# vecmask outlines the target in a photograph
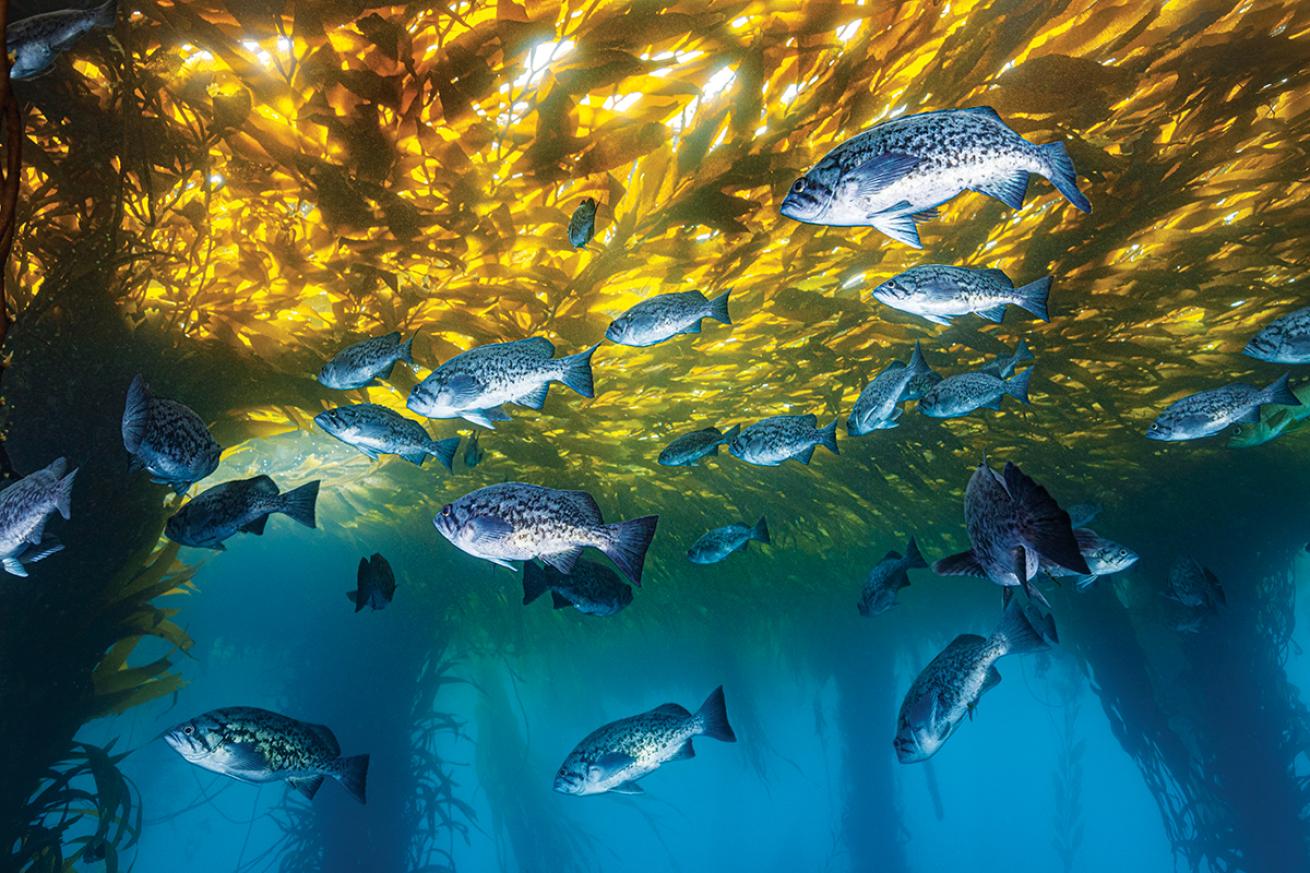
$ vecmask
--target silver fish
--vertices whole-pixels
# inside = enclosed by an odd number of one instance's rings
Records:
[[[101,5],[88,9],[69,9],[43,13],[11,22],[6,31],[6,46],[13,59],[9,77],[13,80],[31,79],[47,72],[53,65],[58,55],[70,48],[84,34],[94,29],[108,29],[115,25],[117,17],[117,0],[108,0]]]
[[[1029,404],[1028,387],[1034,368],[1030,368],[1005,381],[992,374],[980,371],[954,375],[945,378],[926,393],[918,404],[919,411],[932,418],[952,418],[967,415],[981,408],[1000,410],[1002,398],[1008,395],[1025,404]]]
[[[898,592],[910,584],[908,570],[928,567],[912,535],[906,545],[904,556],[895,551],[889,551],[879,563],[871,570],[861,593],[857,608],[861,615],[866,616],[881,614],[896,605]]]
[[[408,409],[431,418],[462,418],[487,428],[494,428],[494,421],[509,420],[501,405],[511,403],[537,410],[543,408],[551,382],[561,382],[584,397],[594,397],[591,358],[599,344],[572,356],[554,359],[554,345],[546,338],[534,337],[516,341],[483,345],[464,352],[443,363],[412,390],[407,401]]]
[[[1310,305],[1278,318],[1257,332],[1244,348],[1244,354],[1262,361],[1286,364],[1310,364]]]
[[[574,248],[583,248],[590,242],[594,235],[597,204],[594,198],[586,197],[579,204],[571,215],[567,230],[570,243]]]
[[[560,490],[510,481],[480,488],[442,507],[433,524],[446,539],[466,553],[512,569],[511,561],[526,561],[538,558],[563,573],[571,573],[585,547],[591,546],[604,553],[632,583],[640,586],[643,562],[659,519],[655,515],[606,525],[594,499],[585,492]]]
[[[1166,596],[1189,608],[1213,611],[1226,604],[1226,596],[1221,583],[1214,573],[1189,556],[1184,555],[1177,558],[1170,568],[1168,584],[1169,588]]]
[[[790,459],[809,464],[816,446],[822,445],[834,454],[839,454],[836,438],[837,419],[822,429],[817,428],[817,417],[812,414],[802,415],[779,415],[764,419],[743,429],[728,443],[729,453],[748,463],[763,466],[777,466]]]
[[[147,469],[154,482],[172,487],[177,494],[184,494],[191,485],[213,473],[219,463],[221,448],[200,416],[184,404],[171,400],[152,396],[142,376],[137,374],[130,384],[121,423],[121,432],[125,449],[133,456],[132,469]]]
[[[915,315],[937,324],[950,325],[952,318],[972,313],[997,324],[1003,321],[1007,305],[1016,305],[1043,321],[1049,321],[1048,300],[1052,279],[1048,275],[1016,289],[1004,271],[996,269],[976,269],[933,264],[911,267],[873,288],[871,295],[880,302],[895,309]]]
[[[897,733],[893,744],[899,761],[904,764],[926,761],[938,751],[967,715],[971,717],[982,695],[1002,681],[994,662],[1007,655],[1045,650],[1055,639],[1055,630],[1048,617],[1030,617],[1016,599],[1007,604],[1000,623],[989,638],[969,633],[958,636],[919,673],[903,701],[898,716]]]
[[[926,112],[881,122],[833,149],[793,185],[780,207],[781,215],[800,222],[833,226],[872,226],[888,236],[913,247],[921,247],[916,222],[936,218],[936,208],[967,189],[995,197],[1015,209],[1022,207],[1030,173],[1046,177],[1076,208],[1089,213],[1092,206],[1077,188],[1075,169],[1062,142],[1036,145],[1017,135],[990,106]]]
[[[606,330],[606,338],[612,342],[633,347],[648,347],[668,340],[680,334],[700,334],[702,319],[709,318],[730,325],[731,321],[728,309],[730,290],[710,300],[700,290],[660,294],[636,304],[613,321]]]
[[[549,590],[555,610],[572,607],[584,614],[601,617],[615,615],[631,604],[633,597],[632,589],[627,585],[609,568],[595,562],[580,560],[570,574],[564,574],[549,566],[542,567],[534,562],[524,563],[523,572],[524,605],[530,604]]]
[[[751,540],[770,545],[771,541],[765,517],[761,516],[752,528],[738,522],[708,531],[699,538],[688,551],[688,557],[691,562],[699,564],[712,564],[720,562],[734,552],[745,549]]]
[[[736,737],[728,721],[722,686],[715,689],[695,714],[675,703],[665,704],[647,712],[609,723],[591,733],[576,746],[564,761],[554,779],[554,791],[580,796],[611,792],[626,794],[645,793],[636,781],[667,762],[695,757],[692,738],[703,735],[725,742],[736,742]]]
[[[162,739],[189,763],[243,782],[256,784],[283,781],[312,800],[326,777],[335,779],[360,802],[364,804],[369,755],[342,757],[338,741],[327,726],[303,722],[274,712],[252,707],[232,707],[210,711],[178,725],[166,732]]]
[[[471,469],[475,468],[485,457],[485,451],[480,447],[479,432],[475,428],[471,433],[466,445],[464,456],[464,463],[466,468]]]
[[[1090,587],[1102,576],[1111,575],[1127,570],[1140,558],[1134,551],[1118,543],[1100,536],[1096,532],[1086,528],[1075,528],[1074,533],[1081,553],[1090,570],[1090,574],[1080,574],[1047,560],[1042,560],[1042,570],[1054,578],[1065,577],[1075,577],[1076,587],[1081,591]]]
[[[993,374],[1003,379],[1010,378],[1022,363],[1034,360],[1034,356],[1027,346],[1025,341],[1020,339],[1011,355],[996,358],[997,359],[982,366],[979,371]]]
[[[658,463],[665,466],[691,466],[706,457],[718,454],[719,446],[727,444],[738,435],[741,429],[740,425],[735,425],[726,432],[721,432],[718,428],[710,427],[684,434],[676,438],[663,449],[658,458]]]
[[[364,340],[341,349],[322,368],[317,378],[320,384],[328,388],[340,390],[356,389],[376,384],[377,378],[388,379],[397,360],[413,365],[412,350],[414,335],[402,341],[400,332],[393,332],[385,335]]]
[[[383,609],[392,602],[397,585],[394,573],[388,561],[379,553],[374,553],[368,558],[361,558],[357,570],[357,590],[345,592],[347,597],[354,605],[356,614],[367,606],[376,611]]]
[[[369,402],[324,411],[314,417],[315,423],[332,436],[357,449],[370,458],[376,461],[380,454],[396,454],[420,467],[428,457],[434,457],[449,470],[453,470],[453,460],[460,441],[459,437],[434,440],[419,423],[405,417],[386,407]]]
[[[168,538],[182,545],[225,551],[224,541],[239,531],[261,536],[271,513],[282,513],[309,528],[316,527],[315,508],[320,482],[316,480],[282,494],[272,479],[264,474],[249,479],[226,482],[206,489],[182,507],[166,524],[165,533]]]
[[[888,365],[870,382],[863,388],[853,407],[846,426],[849,436],[861,436],[876,430],[896,427],[903,413],[900,404],[904,401],[907,387],[917,379],[930,370],[922,354],[920,344],[917,340],[908,365],[895,361]]]
[[[65,519],[71,518],[71,492],[77,469],[67,473],[67,460],[61,457],[42,469],[26,476],[0,490],[0,562],[6,572],[25,578],[28,574],[25,564],[41,560],[63,549],[56,538],[45,533],[45,526],[51,512],[57,512]]]
[[[1300,402],[1288,386],[1288,373],[1263,389],[1242,383],[1233,383],[1220,388],[1197,393],[1176,401],[1158,416],[1145,433],[1148,439],[1160,441],[1182,441],[1203,438],[1216,434],[1233,424],[1256,424],[1259,420],[1259,406],[1266,404],[1300,406]]]

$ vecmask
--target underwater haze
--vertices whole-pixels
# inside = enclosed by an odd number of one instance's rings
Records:
[[[3,5],[10,70],[0,77],[0,428],[0,871],[536,873],[753,871],[1079,873],[1299,873],[1310,869],[1310,514],[1310,246],[1310,6],[1290,0],[849,0],[449,0],[431,3],[308,0],[19,0]]]

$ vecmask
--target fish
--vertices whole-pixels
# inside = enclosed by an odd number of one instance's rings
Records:
[[[1244,348],[1244,354],[1261,361],[1284,364],[1310,364],[1310,305],[1276,319],[1257,332]]]
[[[926,264],[910,268],[881,283],[872,290],[871,295],[877,301],[892,308],[918,316],[938,325],[951,325],[952,318],[974,313],[989,321],[999,323],[1003,321],[1007,305],[1015,305],[1027,311],[1043,322],[1049,322],[1048,299],[1053,278],[1046,276],[1017,288],[1003,271],[996,269],[977,269],[934,264]]]
[[[549,590],[555,610],[572,607],[584,614],[603,617],[614,615],[626,608],[633,600],[632,589],[621,580],[619,576],[607,567],[593,561],[579,560],[571,573],[565,574],[548,565],[543,567],[531,561],[523,565],[523,605],[529,605]]]
[[[1029,597],[1045,602],[1045,598],[1030,582],[1040,569],[1043,560],[1084,576],[1092,574],[1082,554],[1068,515],[1044,488],[1027,476],[1013,462],[1007,462],[1002,473],[995,472],[984,459],[971,476],[965,492],[965,519],[971,546],[969,550],[936,561],[932,566],[934,573],[944,576],[965,575],[986,578],[1005,589],[1007,596],[1011,587],[1022,586]]]
[[[863,388],[852,409],[846,425],[849,436],[861,436],[877,430],[897,427],[903,411],[900,405],[905,399],[906,389],[911,382],[930,370],[922,354],[920,345],[917,340],[908,365],[895,360],[888,365],[870,382]]]
[[[475,468],[485,457],[485,451],[480,447],[479,436],[479,432],[475,428],[471,433],[466,445],[464,456],[464,463],[466,468],[471,469]]]
[[[1011,377],[1017,369],[1020,364],[1034,360],[1034,356],[1022,338],[1017,344],[1014,350],[1010,355],[998,358],[981,367],[979,371],[993,374],[1003,379]]]
[[[586,546],[602,551],[632,583],[640,587],[644,560],[660,517],[650,516],[606,525],[596,501],[586,492],[561,490],[516,482],[507,482],[479,488],[442,507],[433,522],[439,532],[456,547],[471,555],[514,570],[512,561],[526,561],[537,558],[565,574],[571,573]]]
[[[354,605],[356,614],[367,606],[376,611],[383,609],[392,602],[396,588],[396,582],[393,570],[384,556],[379,553],[374,553],[368,558],[361,558],[357,570],[357,590],[345,592],[347,597]]]
[[[66,9],[35,15],[9,23],[6,32],[6,48],[12,59],[9,76],[11,80],[22,80],[34,78],[50,70],[59,55],[73,46],[80,37],[95,29],[113,28],[117,20],[117,0],[108,0],[100,5],[87,9]]]
[[[583,248],[590,242],[594,235],[597,210],[597,201],[591,197],[586,197],[579,204],[571,215],[568,225],[568,237],[571,245],[575,248]]]
[[[1310,416],[1310,381],[1292,388],[1292,392],[1300,402],[1300,406],[1272,406],[1262,407],[1260,421],[1253,424],[1239,424],[1234,426],[1226,446],[1238,448],[1252,447],[1268,443],[1290,430],[1294,430]]]
[[[1288,386],[1289,374],[1285,374],[1263,390],[1244,383],[1234,383],[1218,388],[1193,394],[1176,401],[1163,411],[1147,429],[1146,438],[1158,441],[1184,441],[1204,438],[1218,433],[1233,424],[1255,424],[1259,422],[1260,406],[1266,404],[1300,406],[1300,402]]]
[[[1112,575],[1128,569],[1140,559],[1134,551],[1118,543],[1100,536],[1093,530],[1086,528],[1075,528],[1074,533],[1081,553],[1090,570],[1090,574],[1082,575],[1047,560],[1042,560],[1041,569],[1053,578],[1074,576],[1078,591],[1089,589],[1101,576]]]
[[[800,415],[779,415],[764,419],[745,428],[729,441],[728,448],[732,455],[748,463],[763,466],[778,466],[790,458],[809,465],[815,446],[821,445],[834,454],[839,454],[836,438],[837,419],[820,430],[817,425],[817,417],[812,414]]]
[[[701,536],[688,551],[688,558],[694,564],[712,564],[720,562],[736,551],[743,550],[752,541],[770,545],[771,541],[765,517],[761,516],[752,528],[738,522],[710,530]]]
[[[1025,404],[1029,404],[1028,387],[1035,368],[1030,368],[1005,380],[989,373],[978,371],[954,375],[945,378],[925,394],[918,404],[919,411],[932,418],[953,418],[967,415],[981,408],[1000,410],[1002,398],[1008,395]]]
[[[333,437],[357,449],[372,460],[377,460],[380,454],[395,454],[420,467],[429,457],[434,457],[449,470],[453,472],[453,460],[460,441],[459,436],[435,441],[421,425],[386,407],[371,402],[325,410],[314,417],[315,423]]]
[[[1074,166],[1062,141],[1037,146],[1017,135],[990,106],[923,112],[882,122],[831,149],[814,167],[794,182],[779,208],[782,215],[798,222],[831,226],[871,226],[902,244],[922,248],[916,223],[936,218],[937,207],[969,189],[998,199],[1014,209],[1022,208],[1030,173],[1046,177],[1071,204],[1087,214],[1092,206],[1078,188]]]
[[[668,703],[646,712],[606,724],[586,736],[566,757],[554,779],[554,790],[564,794],[582,796],[611,792],[622,794],[644,794],[637,781],[668,762],[695,757],[692,741],[696,736],[705,736],[724,742],[736,742],[736,736],[728,720],[724,693],[721,685],[714,690],[695,714],[676,703]]]
[[[213,473],[219,465],[221,448],[200,416],[187,406],[177,401],[152,396],[142,376],[138,373],[130,383],[121,422],[121,433],[124,447],[133,458],[132,469],[145,468],[155,483],[167,485],[180,495],[185,493],[192,485]]]
[[[927,369],[911,377],[904,387],[901,398],[902,402],[916,401],[920,400],[937,384],[944,378],[933,369]]]
[[[717,427],[710,427],[680,435],[667,445],[661,452],[658,458],[658,463],[664,466],[692,466],[702,459],[711,456],[717,456],[719,447],[730,443],[741,431],[740,425],[735,425],[726,432],[721,432]]]
[[[242,782],[257,784],[282,781],[312,800],[326,778],[334,778],[361,803],[366,803],[366,784],[369,754],[343,757],[336,737],[328,726],[303,722],[278,713],[253,707],[231,707],[212,710],[169,729],[161,737],[188,763]]]
[[[272,479],[265,474],[248,479],[230,481],[206,489],[186,504],[166,522],[165,534],[169,539],[182,545],[224,551],[224,541],[238,532],[262,535],[269,516],[274,513],[283,513],[308,528],[316,528],[315,509],[320,482],[315,480],[282,494]]]
[[[594,396],[591,359],[599,343],[578,354],[555,359],[553,343],[541,336],[479,346],[457,355],[439,366],[412,390],[407,401],[408,409],[431,418],[461,418],[484,427],[494,429],[494,422],[510,420],[502,405],[510,402],[535,410],[543,408],[551,382],[561,382],[582,396],[589,398]]]
[[[1213,612],[1220,606],[1226,606],[1226,596],[1222,584],[1213,572],[1190,556],[1180,555],[1171,566],[1168,579],[1168,589],[1165,596],[1189,608],[1202,609]]]
[[[926,761],[937,753],[967,715],[971,718],[982,695],[1002,681],[995,664],[1003,656],[1046,650],[1056,639],[1054,625],[1047,616],[1031,616],[1016,599],[1006,605],[1000,623],[989,638],[970,633],[958,636],[919,673],[903,700],[898,715],[896,735],[893,744],[898,760],[903,764]]]
[[[63,547],[55,537],[44,532],[50,513],[57,512],[66,520],[71,519],[71,492],[78,469],[68,471],[68,461],[61,456],[44,468],[17,480],[0,491],[0,564],[9,574],[21,577],[29,576],[25,564],[35,563],[61,551]]]
[[[904,556],[896,551],[889,551],[879,563],[871,570],[863,588],[857,607],[859,614],[866,617],[883,613],[897,604],[897,596],[900,590],[910,585],[908,570],[928,567],[917,545],[915,538],[911,536],[906,544]]]
[[[606,339],[618,344],[634,347],[647,347],[664,342],[680,334],[700,334],[703,319],[708,318],[730,325],[731,321],[728,309],[730,290],[710,300],[699,290],[660,294],[636,304],[610,323],[605,333]]]
[[[402,341],[400,332],[392,332],[385,335],[364,340],[341,349],[321,368],[317,381],[325,387],[338,390],[350,390],[376,385],[379,378],[388,379],[398,360],[413,365],[412,346],[415,336]]]

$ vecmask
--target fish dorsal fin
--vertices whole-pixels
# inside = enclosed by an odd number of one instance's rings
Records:
[[[247,480],[248,487],[255,493],[270,495],[277,495],[279,491],[278,487],[272,478],[266,475],[260,475]]]
[[[507,343],[519,350],[545,358],[549,358],[554,355],[555,347],[549,340],[543,337],[531,337]]]
[[[991,119],[996,122],[1005,125],[1004,121],[994,108],[987,106],[980,106],[976,107],[971,107],[959,110],[959,111]]]
[[[564,493],[565,497],[589,520],[598,523],[602,523],[602,513],[594,498],[589,493],[580,491],[569,491]]]
[[[897,551],[891,550],[886,553],[882,560],[885,561],[899,561],[902,557]]]
[[[325,745],[327,753],[334,758],[340,756],[340,747],[334,734],[330,728],[325,725],[317,724],[306,724],[307,729]]]
[[[691,713],[684,707],[676,703],[666,703],[652,710],[653,713],[680,717],[690,717]]]

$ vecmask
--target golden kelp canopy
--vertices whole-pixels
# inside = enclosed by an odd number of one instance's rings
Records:
[[[689,530],[775,506],[782,491],[793,511],[816,519],[800,538],[867,532],[874,519],[899,532],[925,513],[955,517],[958,493],[981,452],[1021,461],[1071,499],[1101,497],[1160,457],[1222,452],[1222,444],[1159,447],[1140,436],[1155,411],[1185,393],[1245,376],[1266,383],[1280,372],[1238,354],[1256,327],[1301,303],[1306,264],[1310,6],[1290,0],[1147,2],[1000,0],[989,2],[474,2],[382,5],[365,2],[139,2],[117,28],[114,48],[82,51],[53,75],[80,75],[87,100],[124,120],[122,138],[105,136],[124,195],[118,283],[126,316],[189,340],[220,339],[306,380],[341,345],[373,333],[415,331],[420,372],[475,344],[543,334],[568,354],[600,340],[611,317],[658,291],[732,289],[733,323],[642,350],[605,344],[595,356],[597,398],[589,402],[556,385],[543,412],[521,410],[482,441],[493,457],[467,477],[427,473],[438,496],[509,478],[592,489],[611,513],[679,509]],[[1083,216],[1037,178],[1021,211],[974,193],[955,199],[923,231],[925,250],[908,249],[870,229],[804,227],[777,214],[788,186],[831,147],[872,124],[908,112],[989,104],[1030,141],[1065,140],[1095,211]],[[899,428],[843,441],[840,458],[820,453],[811,468],[754,469],[725,456],[700,470],[658,468],[658,449],[678,432],[790,412],[844,418],[863,384],[894,357],[905,360],[916,337],[940,373],[970,369],[1025,337],[1037,356],[1031,405],[940,423],[908,411]],[[902,269],[928,262],[1003,268],[1018,283],[1053,274],[1050,325],[1013,311],[1002,326],[967,317],[944,329],[875,304],[868,289]],[[21,311],[55,265],[43,261],[43,239],[84,228],[95,208],[77,203],[61,165],[95,133],[55,116],[50,99],[31,111],[24,222],[15,253]],[[567,218],[585,196],[600,203],[596,241],[580,252],[567,242]],[[337,478],[348,506],[364,508],[370,482],[379,502],[414,504],[377,478]],[[314,410],[265,410],[254,387],[246,417],[307,427]],[[292,462],[308,477],[340,449],[320,434]],[[370,399],[403,409],[405,384],[366,391]],[[365,393],[321,394],[325,403],[352,402]]]

